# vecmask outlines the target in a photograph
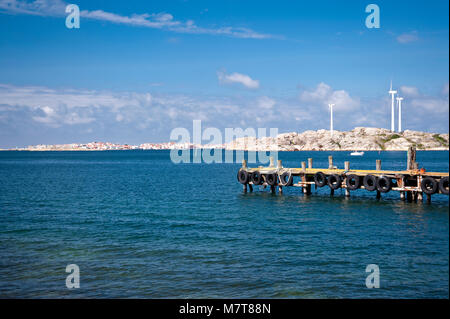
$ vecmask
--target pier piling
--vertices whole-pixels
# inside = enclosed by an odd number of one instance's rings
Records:
[[[417,192],[417,197],[418,201],[423,202],[423,193],[421,192]]]
[[[312,158],[308,158],[308,169],[312,169],[313,167],[313,159]]]
[[[349,161],[345,161],[344,164],[344,169],[347,173],[350,169],[350,163]],[[345,188],[345,196],[348,197],[350,196],[350,191],[346,186]],[[344,181],[345,183],[346,179],[346,177]]]
[[[416,148],[412,146],[411,145],[408,149],[407,154],[407,170],[410,170],[415,169],[416,165]]]
[[[275,194],[275,186],[271,186],[271,193],[274,194]]]
[[[376,160],[376,170],[379,171],[381,170],[381,160]]]

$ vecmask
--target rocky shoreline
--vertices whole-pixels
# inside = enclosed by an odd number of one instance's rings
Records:
[[[230,143],[220,144],[200,144],[167,142],[169,143],[146,143],[138,145],[120,144],[106,142],[94,142],[83,144],[78,143],[51,145],[38,145],[22,148],[8,149],[22,151],[93,151],[116,150],[160,150],[183,149],[215,149],[257,151],[374,151],[406,151],[410,146],[414,146],[418,150],[449,150],[449,134],[443,134],[406,130],[402,132],[393,132],[386,129],[376,128],[358,127],[350,131],[333,131],[332,135],[329,130],[321,130],[315,131],[309,130],[302,133],[293,132],[280,134],[275,137],[264,137],[260,138],[250,137],[237,138]]]
[[[352,151],[356,150],[361,151],[400,151],[407,150],[409,146],[414,146],[419,150],[449,150],[449,134],[440,134],[406,130],[402,132],[393,132],[387,129],[375,128],[358,127],[350,131],[345,132],[339,131],[333,131],[332,135],[329,130],[307,131],[300,133],[295,132],[280,134],[275,138],[268,137],[262,138],[239,138],[230,143],[226,144],[225,149],[234,150],[243,150],[258,151],[267,150],[290,151]]]

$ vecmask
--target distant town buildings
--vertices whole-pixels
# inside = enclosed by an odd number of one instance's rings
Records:
[[[159,150],[182,149],[209,148],[224,148],[226,144],[210,145],[205,145],[189,143],[177,143],[173,142],[159,143],[145,143],[138,145],[121,144],[106,142],[93,142],[84,144],[82,143],[60,144],[47,145],[47,144],[32,145],[22,148],[13,148],[9,150],[39,151],[94,151],[117,150]]]

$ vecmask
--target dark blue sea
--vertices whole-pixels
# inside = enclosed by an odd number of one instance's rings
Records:
[[[449,197],[444,195],[434,195],[431,204],[402,202],[397,192],[390,192],[377,200],[374,192],[356,191],[348,199],[338,190],[332,198],[327,187],[315,190],[311,196],[304,196],[299,188],[285,188],[282,195],[260,189],[244,194],[235,176],[241,164],[173,164],[167,151],[39,152],[12,152],[0,152],[0,298],[7,298],[238,298],[449,298]],[[405,169],[406,152],[368,152],[362,157],[350,157],[348,152],[283,152],[278,154],[285,167],[299,167],[309,157],[314,158],[314,167],[327,167],[328,155],[333,155],[335,164],[341,169],[349,159],[352,168],[375,169],[375,159],[381,159],[383,169]],[[449,171],[449,152],[417,152],[417,162],[429,171]],[[80,270],[80,288],[68,289],[65,285],[67,264],[77,264]],[[368,264],[378,264],[380,272],[380,288],[368,289],[365,284]]]

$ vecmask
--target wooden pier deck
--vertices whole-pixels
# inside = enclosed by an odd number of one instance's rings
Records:
[[[328,168],[313,168],[313,159],[309,158],[307,167],[305,161],[301,163],[302,168],[284,168],[280,160],[275,167],[272,157],[269,167],[248,168],[245,159],[238,173],[238,181],[244,186],[244,193],[248,189],[253,192],[253,186],[260,185],[264,188],[270,186],[272,193],[277,187],[280,194],[284,187],[301,187],[306,195],[311,194],[311,187],[329,187],[332,196],[337,189],[345,189],[345,196],[350,196],[350,192],[359,189],[376,192],[376,197],[380,198],[382,193],[393,191],[399,191],[401,200],[416,201],[423,201],[423,194],[427,195],[427,200],[431,201],[432,194],[449,194],[448,172],[429,172],[423,169],[418,169],[418,164],[415,160],[416,156],[416,148],[409,148],[407,156],[407,170],[381,170],[381,160],[376,160],[375,169],[371,170],[350,169],[350,162],[345,162],[345,169],[338,169],[333,164],[333,159],[330,155]]]

